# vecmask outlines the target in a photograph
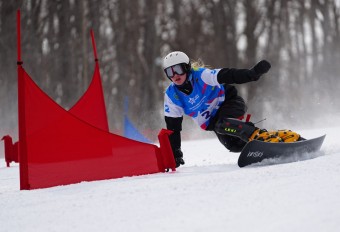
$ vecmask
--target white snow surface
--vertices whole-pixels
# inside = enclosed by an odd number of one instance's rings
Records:
[[[175,172],[156,174],[82,183],[45,189],[26,191],[19,191],[19,166],[13,163],[10,168],[5,167],[5,160],[0,158],[0,231],[125,231],[146,231],[150,232],[181,231],[258,231],[262,232],[269,231],[340,231],[340,146],[338,132],[340,128],[335,127],[300,132],[305,138],[312,138],[326,133],[327,136],[320,152],[316,154],[316,158],[295,162],[270,165],[253,165],[242,169],[237,166],[238,154],[229,152],[215,139],[187,141],[182,144],[186,165],[182,166]]]

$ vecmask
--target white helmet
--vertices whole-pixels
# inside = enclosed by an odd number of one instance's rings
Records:
[[[175,51],[170,53],[166,56],[165,57],[163,61],[163,69],[165,69],[174,65],[179,64],[184,64],[189,65],[189,71],[190,69],[190,60],[188,56],[184,53],[180,51]]]

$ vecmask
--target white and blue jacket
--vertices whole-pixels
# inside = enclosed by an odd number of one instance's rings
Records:
[[[216,115],[216,113],[225,99],[225,87],[217,81],[217,74],[221,69],[198,68],[196,69],[192,69],[189,78],[193,88],[192,92],[188,95],[178,89],[173,82],[166,90],[164,102],[164,115],[167,117],[178,118],[183,116],[184,114],[190,116],[201,128],[205,130],[209,124],[209,120]]]

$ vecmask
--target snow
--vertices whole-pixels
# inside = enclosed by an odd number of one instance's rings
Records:
[[[4,160],[0,159],[0,231],[146,231],[151,232],[158,231],[271,231],[340,231],[340,147],[337,134],[339,127],[305,131],[301,131],[305,138],[312,138],[326,133],[327,136],[321,150],[314,159],[275,165],[256,165],[240,169],[237,165],[238,154],[230,153],[215,139],[196,140],[183,142],[182,146],[185,157],[186,165],[174,172],[83,183],[29,191],[19,191],[19,166],[15,164],[6,169]]]

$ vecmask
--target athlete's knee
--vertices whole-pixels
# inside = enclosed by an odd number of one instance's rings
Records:
[[[218,120],[216,124],[215,125],[215,131],[217,134],[235,136],[241,138],[242,140],[247,142],[257,128],[255,127],[253,123],[249,122],[244,122],[240,120],[232,118],[223,118],[219,120]]]

